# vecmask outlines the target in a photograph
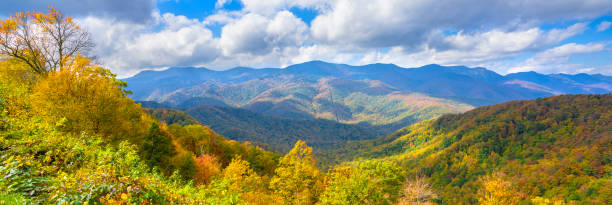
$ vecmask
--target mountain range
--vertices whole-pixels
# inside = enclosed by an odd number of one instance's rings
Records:
[[[361,66],[328,63],[320,61],[312,61],[283,68],[268,68],[258,69],[239,67],[223,71],[215,71],[204,68],[180,67],[159,71],[144,71],[132,77],[124,79],[129,85],[128,89],[134,92],[133,99],[163,102],[179,105],[194,97],[200,97],[200,101],[216,105],[225,104],[243,106],[248,104],[262,93],[270,95],[267,91],[281,86],[294,88],[301,84],[316,84],[325,91],[326,86],[334,85],[339,86],[361,85],[352,89],[362,89],[371,94],[382,94],[395,91],[421,93],[429,96],[450,99],[476,106],[495,104],[512,100],[529,99],[562,94],[599,93],[612,93],[612,77],[598,74],[593,75],[585,74],[541,74],[534,72],[513,73],[504,76],[483,68],[471,68],[463,66],[442,66],[434,64],[416,68],[404,68],[391,64],[373,64]],[[237,90],[248,93],[228,94]]]
[[[124,79],[133,93],[132,99],[144,102],[143,107],[181,109],[202,123],[210,126],[220,133],[232,139],[274,145],[268,149],[285,151],[299,138],[306,139],[314,134],[335,144],[344,140],[371,139],[388,134],[405,126],[451,113],[463,113],[476,107],[509,101],[531,99],[562,94],[595,94],[612,92],[612,77],[601,75],[577,74],[541,74],[534,72],[527,72],[502,75],[483,68],[471,68],[463,66],[442,66],[434,64],[416,68],[404,68],[391,64],[374,64],[359,66],[313,61],[281,68],[265,68],[259,69],[239,67],[223,71],[215,71],[204,68],[180,67],[159,71],[144,71],[132,77]],[[305,126],[320,125],[321,133],[304,132]],[[289,132],[280,132],[269,124],[286,125]],[[342,136],[335,136],[347,130],[355,130],[356,136],[346,133]],[[322,144],[308,141],[316,148]],[[348,126],[342,124],[354,124],[362,127]],[[259,119],[249,121],[244,119]]]

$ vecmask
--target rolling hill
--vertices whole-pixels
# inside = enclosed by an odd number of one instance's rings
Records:
[[[478,108],[462,114],[446,115],[435,120],[427,121],[407,127],[391,135],[374,140],[349,143],[335,152],[346,155],[353,155],[385,161],[396,161],[401,163],[411,176],[424,176],[439,193],[441,204],[477,203],[480,197],[487,193],[501,201],[503,197],[512,203],[540,201],[594,204],[605,204],[611,202],[612,178],[612,100],[612,95],[563,95],[527,101],[516,101]],[[499,190],[488,190],[487,185],[491,185]]]

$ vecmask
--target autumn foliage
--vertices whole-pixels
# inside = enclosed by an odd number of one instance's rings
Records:
[[[231,141],[176,111],[171,114],[178,124],[161,122],[129,98],[124,83],[108,70],[79,54],[79,45],[72,45],[75,52],[67,52],[60,41],[43,42],[36,36],[19,36],[31,26],[41,28],[39,35],[54,35],[50,28],[74,29],[75,35],[65,40],[81,42],[79,27],[72,20],[51,8],[50,13],[20,13],[1,22],[0,36],[0,74],[0,203],[17,204],[434,204],[609,204],[612,200],[612,95],[570,95],[507,103],[479,108],[462,114],[448,115],[405,128],[392,135],[362,144],[358,142],[343,148],[366,147],[369,158],[348,161],[325,170],[319,170],[314,150],[301,140],[283,157],[246,142]],[[26,40],[56,48],[59,55],[52,58],[37,49],[10,49]]]

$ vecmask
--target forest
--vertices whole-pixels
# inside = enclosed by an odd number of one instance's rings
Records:
[[[282,153],[268,151],[247,141],[230,140],[182,113],[165,110],[146,110],[130,98],[125,83],[85,54],[93,46],[86,34],[72,18],[50,7],[48,13],[20,12],[0,22],[0,204],[477,204],[609,204],[612,200],[612,95],[567,95],[527,101],[516,101],[474,109],[462,114],[452,114],[406,127],[391,135],[372,140],[348,142],[329,152],[328,157],[339,156],[328,168],[322,169],[312,148],[304,140],[297,140],[292,148]]]

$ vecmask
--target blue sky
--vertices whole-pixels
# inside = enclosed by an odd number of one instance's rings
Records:
[[[74,17],[90,32],[97,46],[92,52],[102,64],[124,77],[146,69],[162,69],[175,66],[199,66],[220,70],[238,66],[261,67],[279,67],[314,60],[357,65],[376,63],[391,63],[406,67],[415,67],[429,64],[481,66],[502,74],[527,71],[546,73],[600,73],[612,75],[612,2],[608,0],[560,0],[554,1],[508,0],[439,0],[435,1],[371,0],[131,0],[82,1],[78,0],[23,0],[6,2],[0,12],[5,17],[20,10],[43,10],[48,6],[53,6]]]

